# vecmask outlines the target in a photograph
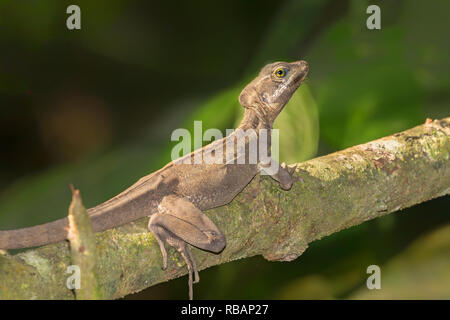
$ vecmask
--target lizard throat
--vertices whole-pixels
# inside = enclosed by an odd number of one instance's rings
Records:
[[[264,128],[267,129],[271,129],[272,127],[273,121],[270,120],[266,114],[262,114],[258,109],[251,107],[250,108],[246,108],[245,111],[243,119],[238,127],[239,129],[243,129],[244,130],[252,128],[253,129],[260,129]]]

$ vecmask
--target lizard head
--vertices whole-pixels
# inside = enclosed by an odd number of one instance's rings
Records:
[[[307,61],[300,60],[292,63],[282,62],[277,62],[267,65],[262,69],[257,77],[244,88],[239,97],[239,101],[242,106],[247,109],[251,109],[256,112],[259,119],[271,125],[275,119],[290,99],[307,75],[309,68]]]

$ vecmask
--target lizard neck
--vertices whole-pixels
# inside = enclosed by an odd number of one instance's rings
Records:
[[[248,129],[256,129],[254,130],[263,129],[272,129],[272,121],[266,121],[265,119],[261,119],[261,118],[254,109],[246,108],[245,111],[243,119],[237,129],[247,130]]]

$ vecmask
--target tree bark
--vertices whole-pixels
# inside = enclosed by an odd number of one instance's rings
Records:
[[[428,120],[425,124],[403,132],[298,164],[295,175],[298,179],[290,191],[284,191],[268,176],[257,176],[230,204],[205,212],[227,236],[227,246],[223,252],[217,255],[194,249],[193,252],[200,270],[229,261],[261,254],[268,260],[290,261],[301,255],[312,241],[375,218],[450,193],[450,118],[432,121]],[[182,259],[174,249],[169,250],[168,270],[161,270],[162,258],[158,245],[146,226],[148,219],[141,219],[132,223],[96,234],[97,268],[96,272],[103,297],[114,299],[142,290],[155,284],[187,274],[186,267]],[[74,299],[74,293],[65,286],[70,274],[65,272],[71,263],[71,252],[67,241],[28,250],[12,256],[3,251],[0,255],[0,299]]]

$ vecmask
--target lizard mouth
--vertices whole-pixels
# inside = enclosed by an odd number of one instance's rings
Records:
[[[305,61],[300,61],[295,63],[300,65],[300,69],[298,73],[295,77],[293,82],[297,87],[301,84],[306,77],[308,73],[309,69],[309,66],[307,62]]]
[[[300,71],[298,75],[294,78],[294,84],[297,86],[299,86],[303,81],[306,77],[308,73],[308,67],[306,66],[304,70]]]

